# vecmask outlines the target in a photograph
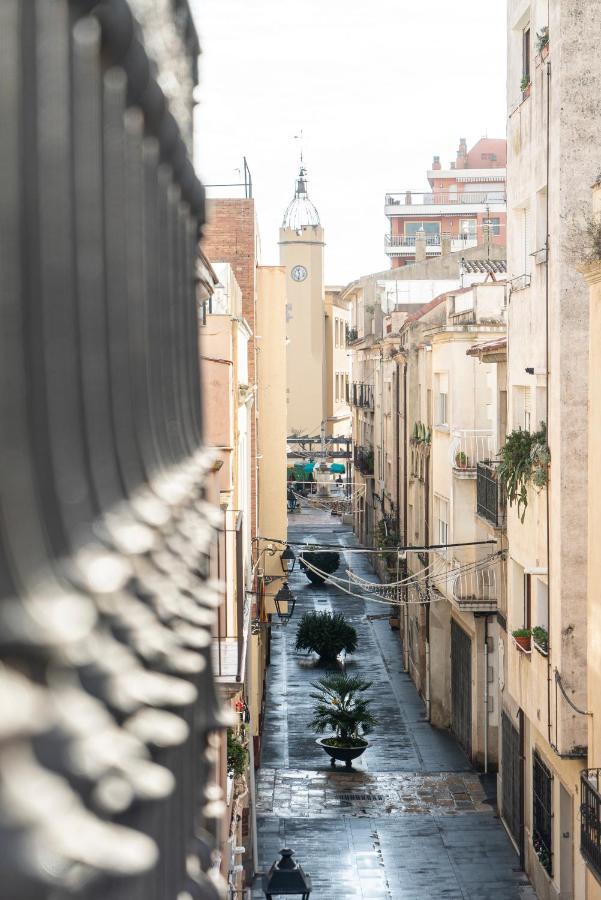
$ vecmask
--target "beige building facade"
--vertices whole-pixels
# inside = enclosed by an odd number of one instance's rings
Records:
[[[508,320],[508,445],[518,431],[534,436],[538,485],[530,480],[523,522],[515,504],[508,509],[508,600],[507,633],[502,636],[507,656],[508,681],[503,696],[504,749],[500,774],[503,814],[540,898],[596,896],[580,850],[578,833],[582,823],[580,771],[587,766],[587,610],[588,448],[588,402],[589,291],[576,265],[582,258],[583,214],[589,204],[590,186],[598,174],[601,121],[597,113],[597,93],[588,74],[590,60],[597,59],[600,34],[598,5],[572,0],[552,2],[513,0],[508,4],[508,268],[512,281]],[[511,634],[518,628],[539,628],[544,641],[532,640],[530,652],[523,652]],[[509,786],[518,778],[512,809]]]

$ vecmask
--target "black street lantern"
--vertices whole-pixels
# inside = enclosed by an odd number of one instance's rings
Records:
[[[287,544],[285,549],[282,553],[280,557],[282,566],[284,572],[292,572],[296,561],[296,557],[292,548]],[[286,569],[284,565],[287,562],[292,562],[290,569]]]
[[[287,582],[284,582],[274,597],[274,601],[278,617],[281,623],[284,625],[288,623],[292,616],[294,611],[296,600],[289,587]],[[285,602],[287,605],[287,610],[285,613],[282,607]]]
[[[300,895],[303,900],[308,900],[312,889],[312,883],[310,877],[305,873],[300,865],[293,860],[294,852],[290,849],[282,849],[280,853],[281,859],[274,862],[269,872],[263,876],[262,887],[267,900],[271,900],[273,895]]]

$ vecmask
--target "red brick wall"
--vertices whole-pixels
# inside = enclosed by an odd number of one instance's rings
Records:
[[[243,314],[251,329],[252,336],[249,342],[249,382],[255,384],[256,361],[254,337],[255,329],[256,292],[256,257],[257,235],[254,199],[212,199],[207,201],[207,213],[208,221],[202,243],[202,249],[211,263],[225,262],[231,265],[242,293]],[[256,455],[256,424],[254,406],[251,418],[251,526],[252,537],[256,536],[257,512]]]

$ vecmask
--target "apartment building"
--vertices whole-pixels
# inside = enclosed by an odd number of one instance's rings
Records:
[[[508,399],[507,452],[516,465],[524,448],[529,449],[530,475],[524,486],[527,505],[514,503],[506,514],[509,546],[507,632],[500,635],[507,658],[507,683],[503,692],[501,782],[502,814],[540,898],[598,896],[594,866],[586,865],[577,834],[586,824],[581,808],[581,772],[587,765],[588,727],[587,648],[588,402],[589,291],[577,267],[583,256],[584,213],[590,206],[590,186],[598,176],[601,121],[598,115],[597,79],[590,76],[591,61],[597,59],[601,27],[598,5],[576,0],[510,0],[508,7],[508,157],[507,164],[508,268],[512,283],[509,306],[507,380]],[[512,637],[512,631],[536,629],[530,644]]]
[[[400,329],[397,359],[403,391],[398,411],[404,458],[403,514],[408,544],[422,549],[407,553],[407,575],[413,578],[407,590],[400,623],[406,667],[425,700],[428,719],[439,727],[451,727],[473,762],[485,769],[495,766],[498,756],[498,704],[495,692],[497,612],[504,604],[504,556],[498,521],[482,515],[482,497],[478,503],[483,467],[490,468],[499,448],[498,403],[500,395],[497,365],[474,353],[473,342],[495,345],[505,340],[505,283],[492,281],[443,294],[408,319]]]
[[[254,395],[248,384],[248,347],[251,331],[242,314],[242,296],[231,266],[226,263],[211,264],[202,253],[200,264],[199,321],[203,408],[207,423],[206,440],[215,455],[214,471],[215,502],[222,517],[215,573],[223,587],[223,600],[217,612],[213,641],[213,666],[220,695],[231,712],[233,739],[242,740],[240,710],[246,710],[252,702],[252,684],[247,677],[248,648],[250,637],[249,597],[245,593],[251,564],[250,520],[251,516],[250,487],[251,454],[250,425]],[[219,780],[225,811],[216,839],[221,859],[221,871],[231,888],[240,888],[242,880],[235,867],[243,860],[235,855],[235,847],[250,843],[251,835],[242,830],[243,815],[248,822],[248,790],[227,771],[227,732],[222,732],[218,744]],[[248,783],[248,768],[244,776]]]
[[[351,370],[349,384],[348,401],[351,409],[354,450],[354,477],[361,492],[355,514],[356,535],[371,546],[393,534],[399,536],[405,533],[401,513],[401,498],[404,475],[403,444],[395,417],[400,403],[399,394],[403,389],[393,358],[393,351],[403,321],[445,291],[480,283],[492,274],[502,279],[505,273],[504,246],[474,247],[460,253],[452,253],[446,246],[442,255],[436,258],[424,256],[411,266],[362,276],[340,290],[341,299],[349,308],[349,325],[347,343]]]
[[[386,194],[384,211],[389,223],[383,247],[393,269],[400,268],[413,263],[423,255],[435,257],[448,252],[458,252],[483,244],[489,246],[504,246],[506,221],[506,139],[482,138],[468,151],[466,140],[461,138],[456,156],[447,169],[442,168],[439,156],[434,156],[431,168],[426,172],[430,190],[424,192],[408,190]]]

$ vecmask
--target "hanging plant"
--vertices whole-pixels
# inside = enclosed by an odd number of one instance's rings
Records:
[[[504,446],[500,452],[501,461],[498,470],[498,478],[505,486],[509,505],[517,504],[518,516],[523,523],[528,502],[528,488],[530,484],[540,491],[548,484],[548,469],[550,462],[550,453],[547,443],[546,425],[542,422],[540,431],[532,433],[519,429],[515,430],[508,435]]]
[[[539,54],[548,46],[549,42],[549,27],[544,25],[538,33],[537,31],[537,50]]]

